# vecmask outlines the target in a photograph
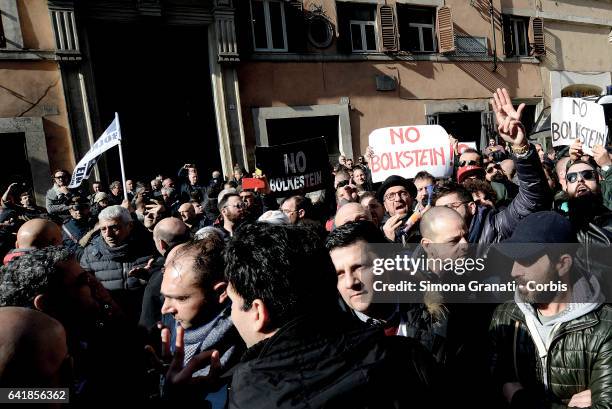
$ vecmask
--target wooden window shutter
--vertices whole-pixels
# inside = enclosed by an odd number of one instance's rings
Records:
[[[442,6],[437,9],[437,16],[436,20],[437,28],[437,36],[439,49],[440,53],[447,53],[455,51],[455,39],[451,8],[447,6]]]
[[[398,45],[394,13],[393,7],[388,5],[382,5],[379,9],[380,22],[382,35],[382,39],[383,47],[384,51],[390,52],[394,52],[398,50]]]
[[[539,17],[532,18],[532,24],[534,40],[533,47],[533,52],[535,56],[542,56],[546,55],[545,39],[544,30],[544,26],[543,19]]]

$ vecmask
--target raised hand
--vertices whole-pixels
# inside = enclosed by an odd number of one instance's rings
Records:
[[[579,139],[575,139],[571,146],[570,147],[569,152],[569,156],[572,161],[575,161],[579,159],[583,156],[582,143]]]
[[[523,103],[515,110],[507,91],[504,87],[503,89],[497,89],[490,102],[495,113],[498,125],[498,132],[503,139],[514,147],[519,148],[527,144],[524,128],[520,121],[525,104]]]

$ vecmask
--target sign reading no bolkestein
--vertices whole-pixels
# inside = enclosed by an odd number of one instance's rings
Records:
[[[325,189],[326,183],[329,183],[329,161],[325,139],[321,137],[298,142],[268,147],[256,146],[255,154],[257,167],[263,171],[267,178],[273,195],[277,197],[286,197],[297,194],[301,194],[317,190]]]
[[[370,162],[373,182],[380,182],[393,175],[397,175],[407,178],[412,178],[420,171],[427,171],[435,177],[445,178],[451,176],[453,168],[453,153],[448,134],[440,125],[419,125],[417,126],[401,126],[376,129],[369,136],[369,145],[372,149],[374,154]]]
[[[603,107],[596,103],[576,98],[560,98],[554,100],[552,105],[551,132],[553,146],[571,146],[577,138],[583,143],[583,151],[587,154],[592,155],[592,148],[596,145],[600,145],[605,146],[607,139],[607,129]]]

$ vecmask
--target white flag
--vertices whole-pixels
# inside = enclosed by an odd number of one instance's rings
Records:
[[[72,175],[71,181],[68,187],[71,188],[75,188],[81,185],[82,181],[89,178],[92,168],[96,163],[100,155],[109,149],[120,144],[121,136],[118,124],[118,118],[116,117],[99,139],[94,144],[77,165]]]

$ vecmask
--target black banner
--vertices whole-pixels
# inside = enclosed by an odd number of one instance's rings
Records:
[[[318,190],[325,189],[326,184],[330,183],[329,161],[324,137],[320,137],[298,142],[268,147],[256,146],[255,152],[257,168],[261,169],[267,177],[273,195],[277,197],[286,197]]]

